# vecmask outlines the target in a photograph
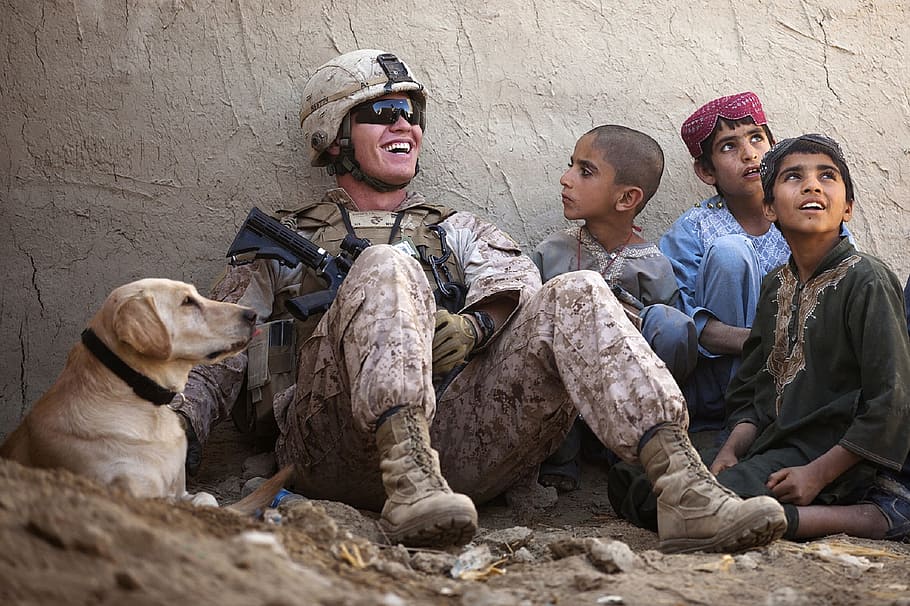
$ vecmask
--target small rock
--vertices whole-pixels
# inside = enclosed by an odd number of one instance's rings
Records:
[[[269,532],[255,531],[245,531],[232,539],[234,542],[265,547],[277,555],[285,558],[289,557],[284,547],[275,535]]]
[[[383,558],[390,561],[394,561],[406,566],[411,566],[411,554],[409,550],[401,544],[397,544],[397,545],[385,548],[380,552],[383,554]],[[449,557],[453,563],[456,556],[447,554],[441,554]],[[363,541],[362,537],[356,540]]]
[[[419,551],[410,557],[410,564],[412,568],[418,571],[430,574],[446,574],[452,567],[456,560],[456,556],[446,553],[429,552]]]
[[[604,572],[611,574],[619,572],[627,572],[641,566],[641,559],[622,541],[595,539],[588,539],[586,543],[588,557],[595,566]]]
[[[256,477],[249,478],[243,485],[241,489],[241,499],[246,498],[250,494],[260,487],[266,480],[266,478],[261,476],[254,476]]]

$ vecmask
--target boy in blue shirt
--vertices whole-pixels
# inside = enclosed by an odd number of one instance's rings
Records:
[[[786,261],[790,249],[779,230],[764,216],[759,168],[760,160],[774,142],[761,102],[753,92],[744,92],[712,100],[697,110],[682,125],[681,136],[694,159],[694,170],[699,179],[717,189],[717,195],[697,204],[679,217],[659,242],[660,250],[670,259],[680,290],[679,309],[694,319],[698,337],[699,354],[696,368],[683,387],[690,414],[690,431],[721,428],[724,412],[724,393],[739,364],[743,346],[753,322],[761,280],[766,273]]]

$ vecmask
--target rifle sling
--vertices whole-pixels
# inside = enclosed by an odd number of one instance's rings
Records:
[[[354,228],[351,222],[348,210],[341,203],[336,203],[339,210],[347,232],[351,236],[358,237]],[[403,212],[395,212],[395,220],[390,232],[387,244],[392,244],[400,228],[403,216]]]

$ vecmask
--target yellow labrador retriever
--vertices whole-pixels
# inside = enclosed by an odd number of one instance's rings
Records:
[[[244,349],[255,331],[255,311],[235,304],[218,302],[202,297],[191,284],[165,279],[143,279],[114,289],[83,333],[81,342],[71,349],[63,372],[0,448],[0,456],[34,467],[61,467],[107,484],[122,486],[138,497],[172,497],[200,504],[218,505],[208,493],[187,494],[185,480],[186,435],[177,413],[166,405],[185,388],[190,369],[200,363],[215,363]],[[280,485],[269,488],[275,493]]]

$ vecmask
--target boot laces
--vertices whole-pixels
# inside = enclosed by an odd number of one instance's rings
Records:
[[[442,482],[441,473],[437,473],[434,468],[432,453],[430,451],[430,446],[425,439],[421,439],[421,425],[417,420],[416,414],[419,414],[416,410],[410,409],[406,412],[405,421],[406,427],[409,439],[409,445],[408,450],[415,462],[416,466],[430,482],[434,488],[445,489]]]
[[[727,495],[739,499],[738,495],[720,483],[717,479],[707,468],[693,447],[684,448],[687,465],[699,479],[706,481],[717,486],[717,488]]]

